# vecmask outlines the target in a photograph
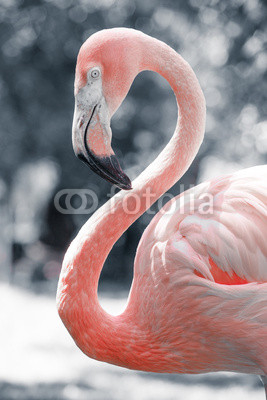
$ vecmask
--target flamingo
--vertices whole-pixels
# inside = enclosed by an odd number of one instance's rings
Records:
[[[144,232],[137,249],[134,266],[134,276],[125,310],[119,315],[110,315],[100,305],[97,294],[99,277],[104,263],[114,244],[133,222],[182,177],[196,155],[204,136],[206,110],[204,96],[194,72],[186,61],[166,44],[137,30],[124,28],[101,30],[89,37],[82,46],[78,55],[75,79],[75,107],[73,125],[73,146],[76,155],[96,173],[122,189],[91,216],[78,233],[65,254],[57,292],[57,308],[62,321],[79,348],[89,357],[131,369],[154,372],[177,373],[205,373],[213,371],[231,371],[261,375],[267,393],[267,208],[267,165],[253,167],[200,184],[167,203],[152,220]],[[170,141],[159,155],[132,183],[123,171],[111,147],[110,119],[124,99],[136,75],[144,70],[152,70],[162,75],[169,83],[175,94],[179,111],[176,128]]]

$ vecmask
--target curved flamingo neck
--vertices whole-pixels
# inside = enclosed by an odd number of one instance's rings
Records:
[[[66,253],[61,274],[58,295],[59,312],[63,321],[78,345],[87,354],[91,357],[120,364],[117,357],[115,360],[112,350],[118,354],[123,345],[122,337],[130,332],[132,322],[130,316],[125,316],[112,317],[103,310],[98,302],[97,293],[99,277],[105,261],[114,244],[133,222],[141,215],[184,174],[193,160],[203,139],[205,123],[205,100],[196,76],[190,66],[173,50],[165,44],[146,35],[137,38],[136,45],[140,59],[138,72],[145,70],[152,70],[162,75],[170,84],[176,96],[179,112],[176,128],[170,141],[160,154],[133,182],[133,189],[129,192],[121,191],[95,212],[82,228]],[[148,188],[151,192],[150,197],[145,195]]]

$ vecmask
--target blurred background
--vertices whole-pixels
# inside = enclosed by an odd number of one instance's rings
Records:
[[[63,256],[71,240],[91,214],[64,214],[55,209],[54,198],[58,191],[66,189],[90,189],[96,194],[100,205],[109,199],[110,185],[95,175],[74,156],[71,143],[71,130],[74,101],[73,87],[76,58],[81,44],[93,33],[101,29],[119,26],[135,28],[166,42],[181,54],[192,66],[200,82],[207,101],[207,123],[205,140],[195,161],[181,181],[185,188],[219,174],[267,162],[267,81],[266,77],[267,55],[267,2],[262,0],[200,1],[118,0],[0,0],[0,108],[1,112],[0,141],[2,151],[0,161],[0,295],[2,308],[0,314],[0,340],[2,351],[0,362],[0,400],[27,399],[125,399],[208,399],[223,399],[229,391],[229,398],[264,399],[263,393],[256,377],[222,373],[202,376],[174,376],[139,373],[89,360],[77,349],[61,323],[55,309],[55,292]],[[152,72],[144,72],[136,78],[126,99],[112,120],[113,146],[127,174],[133,179],[151,162],[169,140],[176,124],[177,112],[174,95],[164,79]],[[100,284],[100,295],[102,303],[111,313],[123,308],[131,282],[135,250],[143,231],[153,216],[146,213],[133,225],[115,245],[104,267]],[[181,187],[177,183],[169,193],[178,194]],[[79,207],[79,196],[73,196],[73,207]]]

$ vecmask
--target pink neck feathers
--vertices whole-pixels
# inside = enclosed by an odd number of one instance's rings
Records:
[[[110,316],[101,307],[98,301],[97,294],[99,277],[105,261],[113,245],[134,221],[141,215],[163,194],[178,181],[186,171],[195,157],[203,139],[205,123],[205,100],[196,76],[187,62],[173,50],[162,42],[140,33],[135,34],[133,30],[131,42],[135,49],[135,55],[138,59],[139,69],[137,73],[143,70],[151,70],[159,73],[169,82],[176,96],[179,112],[176,128],[170,141],[157,158],[133,182],[133,189],[129,192],[121,191],[99,209],[94,214],[82,228],[66,253],[63,265],[58,293],[59,312],[66,326],[80,348],[91,357],[124,366],[123,355],[128,339],[134,335],[137,341],[142,341],[142,333],[135,327],[130,315],[121,314],[117,317]],[[125,213],[124,201],[127,201],[127,210],[137,209],[135,201],[138,196],[140,203],[137,213]],[[150,202],[142,195],[148,187],[153,195]]]

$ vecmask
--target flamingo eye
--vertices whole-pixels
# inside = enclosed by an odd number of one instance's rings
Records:
[[[95,79],[99,77],[100,75],[100,71],[97,69],[93,69],[91,72],[91,77]]]

